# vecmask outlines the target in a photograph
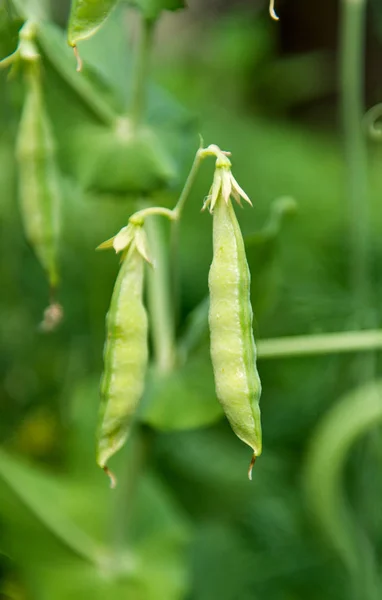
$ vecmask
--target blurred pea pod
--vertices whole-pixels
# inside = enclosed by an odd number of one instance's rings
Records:
[[[58,169],[55,158],[55,145],[51,126],[44,102],[41,77],[40,56],[35,40],[39,25],[33,20],[25,22],[19,33],[19,41],[15,52],[0,62],[0,67],[11,66],[13,71],[21,67],[25,82],[25,97],[17,135],[16,154],[18,170],[20,207],[25,233],[47,275],[51,292],[51,305],[46,309],[41,327],[45,332],[56,328],[62,317],[62,308],[54,299],[57,285],[59,280],[57,255],[60,224],[60,201],[61,194]]]
[[[57,248],[60,224],[59,220],[60,194],[59,178],[55,158],[55,147],[50,122],[45,109],[42,92],[40,68],[38,64],[33,63],[25,67],[26,94],[17,136],[17,155],[19,182],[19,193],[21,210],[26,236],[33,247],[39,260],[46,272],[52,291],[56,288],[59,280],[57,258]]]
[[[114,247],[117,252],[123,251],[121,267],[115,285],[107,318],[107,336],[104,352],[104,370],[101,383],[101,404],[97,451],[97,464],[110,476],[112,488],[116,482],[107,465],[108,461],[124,444],[128,436],[135,410],[143,394],[148,358],[148,320],[143,301],[144,262],[148,260],[145,235],[142,227],[129,224],[116,237],[100,245],[100,249]]]

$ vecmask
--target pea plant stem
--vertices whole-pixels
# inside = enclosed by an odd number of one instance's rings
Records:
[[[371,297],[369,263],[370,251],[369,243],[370,225],[368,198],[367,163],[367,153],[362,124],[364,109],[363,95],[364,81],[364,57],[366,0],[342,0],[342,10],[340,48],[341,113],[344,143],[345,159],[346,191],[348,202],[350,249],[350,275],[354,306],[354,319],[356,326],[362,328],[373,325],[374,319],[370,320],[371,310]],[[373,361],[371,356],[361,360],[357,374],[360,379],[365,380],[373,376]]]
[[[148,268],[148,273],[147,277],[148,285],[148,303],[151,322],[151,328],[153,345],[154,351],[155,363],[159,371],[164,372],[168,372],[173,369],[175,362],[175,332],[170,283],[169,262],[167,250],[162,226],[157,216],[149,218],[145,224],[149,242],[151,256],[155,257],[154,268]]]
[[[137,47],[137,52],[132,84],[131,116],[132,122],[134,126],[138,126],[141,122],[146,108],[146,91],[147,77],[149,66],[149,61],[156,21],[152,19],[147,19],[142,16],[141,23],[140,36]]]
[[[295,336],[260,340],[257,342],[258,348],[258,359],[269,359],[286,358],[296,356],[309,356],[330,354],[374,351],[378,349],[382,349],[382,330],[353,331],[330,333],[317,335]]]
[[[199,149],[196,154],[190,171],[184,186],[174,210],[176,218],[172,224],[170,241],[172,285],[172,289],[174,310],[174,317],[177,325],[178,321],[180,309],[180,273],[179,256],[180,234],[180,221],[184,208],[186,202],[189,196],[199,170],[203,157]]]
[[[155,259],[154,268],[148,270],[148,300],[151,323],[152,338],[156,365],[161,372],[168,372],[174,368],[177,359],[175,332],[176,319],[177,289],[176,285],[178,280],[176,258],[178,254],[179,232],[179,221],[203,159],[209,156],[213,156],[228,164],[227,154],[214,145],[210,145],[206,148],[199,148],[184,187],[173,210],[162,207],[145,206],[130,217],[129,222],[133,224],[141,225],[145,224],[149,240],[150,252]],[[162,227],[158,219],[159,216],[164,216],[172,222],[170,249],[171,257],[171,270]]]
[[[176,216],[176,220],[179,220],[196,178],[199,169],[202,161],[205,156],[201,147],[196,153],[192,166],[176,205],[173,211]]]
[[[135,213],[130,217],[129,222],[133,224],[139,225],[143,224],[146,218],[150,216],[162,216],[166,217],[170,220],[176,220],[176,215],[174,211],[166,208],[158,206],[160,207],[151,207],[145,208]]]
[[[360,329],[374,325],[376,320],[372,303],[372,297],[370,265],[370,223],[368,189],[367,151],[362,124],[364,112],[364,82],[366,7],[366,0],[342,0],[340,48],[341,111],[344,141],[346,178],[348,203],[350,243],[349,251],[350,279],[353,302],[354,325]],[[368,542],[366,533],[358,522],[351,541],[357,557],[357,568],[350,571],[353,597],[376,600],[378,593],[376,583],[380,579],[377,556],[372,551],[366,555],[362,550],[363,542]],[[356,385],[362,384],[376,376],[376,353],[369,353],[365,356],[357,355],[352,370]],[[372,444],[378,445],[380,452],[380,441],[370,436],[365,441],[361,452],[358,456],[357,468],[353,473],[357,478],[369,460]],[[361,485],[352,503],[356,512],[363,508],[365,500]]]

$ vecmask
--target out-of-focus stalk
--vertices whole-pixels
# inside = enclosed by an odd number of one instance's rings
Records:
[[[354,317],[354,325],[361,329],[375,325],[372,313],[372,298],[370,282],[370,225],[367,172],[367,148],[362,126],[364,110],[364,60],[366,0],[342,0],[340,50],[340,86],[341,112],[345,157],[345,176],[349,218],[349,257],[351,292],[353,297]],[[361,357],[356,371],[359,382],[374,377],[374,360],[372,355]]]
[[[372,302],[370,263],[370,223],[368,189],[367,150],[362,125],[364,109],[365,22],[366,12],[366,0],[342,0],[341,5],[340,72],[341,88],[341,111],[345,156],[345,175],[349,215],[349,263],[351,275],[351,289],[353,300],[354,325],[360,329],[374,326],[375,320]],[[357,522],[352,537],[355,554],[358,558],[356,566],[351,572],[351,590],[354,599],[377,600],[381,592],[381,583],[374,548]],[[353,370],[357,386],[375,377],[375,352],[357,357]],[[364,467],[370,453],[359,460],[359,468]],[[358,501],[363,498],[353,498],[356,506]],[[370,443],[363,449],[370,450]]]

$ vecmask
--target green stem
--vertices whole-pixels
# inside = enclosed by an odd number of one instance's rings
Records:
[[[138,126],[141,122],[146,108],[146,90],[147,78],[149,67],[149,61],[156,21],[152,19],[147,19],[142,17],[140,34],[140,38],[138,44],[136,62],[133,76],[132,89],[131,116],[132,122],[134,126]]]
[[[180,275],[179,256],[180,234],[180,221],[184,208],[186,202],[189,196],[194,183],[202,161],[204,157],[202,149],[200,147],[196,154],[190,171],[184,186],[174,210],[176,217],[171,228],[170,248],[171,256],[172,290],[175,322],[178,323],[180,308]]]
[[[176,216],[175,220],[179,220],[194,183],[201,163],[206,157],[213,156],[220,161],[226,166],[230,167],[231,163],[227,157],[229,153],[221,151],[216,145],[211,145],[206,148],[200,147],[196,153],[195,158],[188,176],[175,208],[173,209]]]
[[[158,369],[163,372],[169,372],[174,368],[176,354],[175,347],[175,336],[173,314],[170,287],[169,262],[164,237],[164,233],[158,217],[153,217],[148,219],[145,225],[149,241],[150,251],[155,260],[154,268],[148,268],[148,302],[151,321],[151,329],[155,360]]]
[[[258,359],[269,359],[286,358],[296,356],[323,355],[330,354],[374,351],[378,349],[382,349],[382,330],[353,331],[305,336],[296,336],[259,340],[257,344],[258,346]]]
[[[367,153],[362,124],[364,109],[363,95],[364,81],[364,46],[366,1],[362,0],[342,0],[341,63],[341,106],[345,152],[347,192],[349,210],[351,286],[353,295],[355,323],[360,328],[370,326],[371,298],[369,263],[370,250],[369,246],[370,222],[368,200]],[[369,356],[367,361],[362,363],[357,371],[362,381],[373,375],[373,360]]]
[[[360,328],[372,327],[376,321],[372,302],[370,264],[370,223],[368,193],[367,150],[362,125],[364,110],[364,63],[366,0],[342,0],[341,63],[341,95],[343,127],[346,163],[346,177],[349,208],[351,242],[350,247],[351,284],[354,303],[355,325]],[[375,600],[379,595],[375,583],[379,579],[377,562],[377,558],[373,552],[366,556],[358,544],[357,569],[350,570],[354,598],[363,598],[367,600]],[[374,352],[364,356],[358,356],[352,370],[357,384],[363,383],[375,377],[376,371],[376,357]],[[362,468],[364,463],[369,457],[359,455],[359,462],[357,466]],[[360,500],[362,509],[362,485],[357,491],[358,497],[355,501]]]
[[[227,154],[214,145],[210,145],[206,148],[199,148],[197,152],[191,169],[177,203],[172,211],[163,207],[147,207],[133,214],[129,219],[130,223],[141,225],[145,223],[149,239],[150,251],[156,262],[154,269],[149,270],[148,281],[148,299],[152,324],[152,332],[155,360],[160,371],[167,372],[173,369],[176,359],[175,329],[174,308],[177,303],[173,300],[179,296],[175,293],[171,294],[170,289],[177,291],[178,273],[177,265],[179,230],[178,224],[195,179],[202,160],[209,156],[215,156],[217,160],[225,164],[230,165]],[[164,216],[173,222],[171,237],[172,274],[173,278],[171,283],[168,257],[162,232],[157,217]],[[150,219],[146,221],[146,217],[155,217]]]
[[[176,219],[176,215],[174,211],[163,207],[150,207],[141,210],[135,213],[129,218],[129,222],[135,225],[143,225],[147,217],[152,216],[164,216],[172,221]]]

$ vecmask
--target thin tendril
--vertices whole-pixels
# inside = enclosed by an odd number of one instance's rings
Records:
[[[82,71],[83,63],[82,59],[79,53],[77,46],[73,46],[73,52],[77,62],[76,72],[80,72]]]
[[[256,461],[257,456],[254,452],[249,466],[248,473],[248,477],[251,482],[252,480],[252,473],[253,467]]]
[[[105,473],[109,478],[110,482],[110,487],[111,489],[115,489],[117,484],[117,480],[113,472],[105,465],[103,468],[103,469]]]
[[[270,0],[269,11],[271,18],[277,21],[279,20],[279,18],[275,10],[275,8],[274,3],[275,5],[275,0]]]

